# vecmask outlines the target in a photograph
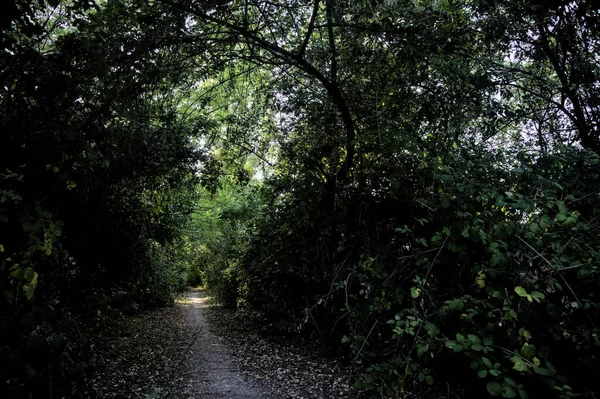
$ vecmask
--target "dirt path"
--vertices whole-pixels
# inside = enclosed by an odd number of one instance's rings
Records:
[[[112,328],[98,331],[93,343],[97,372],[89,384],[89,391],[86,397],[100,399],[226,399],[258,398],[347,399],[358,397],[352,388],[352,371],[337,359],[322,353],[320,344],[302,341],[289,337],[283,338],[259,332],[248,314],[229,310],[211,304],[208,294],[203,290],[191,289],[173,307],[163,308],[129,317],[117,318]]]
[[[222,339],[214,335],[208,328],[204,313],[208,305],[209,298],[205,291],[195,289],[188,292],[185,298],[179,304],[186,312],[190,330],[194,331],[187,355],[175,388],[170,397],[179,399],[194,398],[216,399],[221,398],[273,398],[277,397],[261,383],[243,375],[240,371],[232,362],[223,345]]]

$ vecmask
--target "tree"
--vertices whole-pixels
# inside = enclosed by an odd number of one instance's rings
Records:
[[[148,5],[135,2],[112,2],[102,5],[84,1],[64,3],[19,3],[10,28],[2,31],[1,118],[2,138],[0,148],[2,187],[0,218],[2,315],[0,329],[6,340],[1,349],[4,396],[43,395],[52,390],[63,395],[82,396],[82,380],[94,367],[86,354],[88,346],[78,333],[77,315],[84,315],[89,322],[127,307],[154,306],[171,302],[179,283],[182,266],[172,257],[173,247],[193,208],[196,182],[195,165],[203,155],[193,144],[194,125],[182,122],[177,112],[177,92],[171,87],[184,83],[183,69],[186,61],[179,59],[182,49],[173,47],[175,20],[163,18],[161,27],[146,25]]]
[[[594,88],[597,80],[592,53],[596,11],[587,5],[563,4],[544,9],[532,3],[501,2],[394,2],[378,4],[244,2],[202,7],[194,3],[167,3],[204,23],[193,35],[200,41],[209,31],[225,33],[234,58],[261,65],[275,77],[273,101],[265,104],[265,113],[275,112],[276,163],[262,190],[267,210],[256,219],[257,229],[238,269],[239,299],[263,311],[269,318],[288,321],[280,326],[346,344],[353,360],[368,366],[361,385],[382,395],[397,397],[408,391],[429,398],[450,387],[459,395],[467,395],[461,388],[467,386],[474,397],[488,395],[514,397],[542,391],[567,397],[574,384],[581,396],[595,391],[582,375],[587,361],[573,361],[558,339],[538,328],[542,325],[554,332],[575,299],[577,310],[585,307],[580,296],[592,289],[595,274],[589,267],[598,259],[596,237],[585,232],[594,231],[597,210],[583,199],[593,199],[597,183]],[[586,342],[595,332],[591,305],[572,319],[577,342]],[[587,74],[576,69],[575,54],[588,60]],[[566,275],[583,266],[580,276]],[[572,370],[556,365],[569,363]]]

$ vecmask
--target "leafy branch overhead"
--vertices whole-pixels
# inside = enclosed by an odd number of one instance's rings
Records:
[[[11,0],[0,18],[0,130],[0,272],[2,356],[0,397],[89,397],[85,382],[94,369],[94,350],[86,340],[86,331],[100,329],[112,320],[148,307],[167,305],[186,284],[207,285],[224,305],[252,312],[260,329],[277,336],[298,335],[338,350],[361,372],[355,386],[367,397],[516,397],[595,398],[600,382],[589,376],[598,366],[600,183],[600,10],[595,1],[398,0],[353,2],[338,0],[110,0],[37,1]]]
[[[228,30],[224,33],[234,37],[235,57],[242,59],[248,59],[264,66],[265,64],[278,65],[282,64],[295,67],[311,78],[317,80],[324,88],[341,116],[346,136],[346,155],[339,171],[332,178],[342,181],[346,180],[354,162],[356,128],[351,111],[341,87],[337,82],[336,70],[337,58],[334,51],[330,55],[330,65],[322,69],[312,64],[305,56],[306,49],[311,40],[315,22],[319,15],[319,1],[316,2],[306,29],[306,34],[299,50],[294,52],[294,44],[282,42],[283,37],[275,35],[273,31],[285,32],[290,27],[285,25],[287,20],[282,21],[272,20],[270,14],[263,11],[263,4],[259,2],[255,4],[248,2],[244,4],[243,16],[236,15],[241,11],[234,8],[229,15],[227,11],[221,19],[219,10],[204,10],[199,6],[188,5],[183,2],[177,2],[169,0],[160,0],[160,2],[187,13],[189,18],[193,18],[205,23],[192,24],[199,27],[198,31],[191,29],[190,36],[200,42],[214,30],[209,23]],[[330,46],[330,50],[334,50],[336,40],[334,36],[329,5],[328,7],[327,18],[329,26],[328,33]],[[267,52],[273,58],[266,58],[259,49]],[[295,11],[301,15],[304,10],[295,6]],[[244,46],[244,50],[239,49],[240,44]],[[295,16],[290,15],[296,24]],[[252,15],[257,17],[251,20]]]

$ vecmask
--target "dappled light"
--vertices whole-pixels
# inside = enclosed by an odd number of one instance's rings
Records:
[[[213,300],[209,296],[206,291],[199,289],[191,289],[190,291],[199,294],[195,296],[186,296],[176,299],[175,303],[182,307],[187,308],[185,307],[194,308],[201,308],[201,309],[209,307],[213,304]]]

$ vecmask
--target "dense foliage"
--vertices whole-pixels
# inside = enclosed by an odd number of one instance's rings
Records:
[[[0,81],[2,113],[0,237],[2,260],[2,332],[11,335],[2,348],[4,388],[23,395],[27,381],[40,381],[39,390],[58,389],[65,395],[82,395],[71,382],[91,368],[82,343],[76,340],[74,314],[99,324],[106,313],[168,303],[185,276],[191,284],[208,284],[224,304],[260,310],[266,324],[289,333],[301,333],[339,349],[363,370],[358,385],[372,397],[598,397],[600,384],[592,374],[599,365],[600,344],[598,340],[600,239],[600,58],[600,10],[594,1],[443,0],[439,1],[245,0],[202,2],[194,0],[16,1],[1,21],[3,51]]]
[[[182,79],[170,65],[178,54],[165,47],[156,52],[157,32],[131,29],[141,16],[117,5],[103,8],[84,2],[62,3],[51,1],[47,4],[19,2],[11,30],[3,31],[0,84],[1,164],[0,249],[2,262],[0,335],[4,338],[0,350],[2,383],[0,397],[21,397],[28,392],[37,396],[58,395],[84,396],[78,383],[95,366],[77,320],[81,315],[93,326],[126,310],[170,303],[182,280],[185,266],[177,255],[179,233],[194,205],[196,179],[194,167],[201,154],[190,140],[196,132],[178,116],[170,87]]]
[[[262,310],[266,320],[288,330],[306,333],[345,348],[353,361],[365,367],[359,386],[376,396],[391,397],[596,397],[600,388],[590,373],[598,364],[598,264],[599,260],[598,223],[598,80],[597,37],[598,9],[588,2],[543,5],[532,2],[317,2],[309,3],[236,3],[210,14],[198,8],[178,6],[205,22],[239,38],[235,45],[241,59],[260,63],[274,78],[262,85],[274,93],[266,105],[260,90],[235,94],[246,114],[262,103],[263,122],[276,126],[261,133],[273,143],[268,151],[258,145],[250,147],[272,166],[260,177],[262,206],[242,239],[248,242],[241,261],[236,240],[236,264],[220,268],[221,278],[211,284],[238,291],[237,302]],[[237,140],[255,140],[254,132],[244,134],[230,127],[241,111],[237,106],[227,122]]]

